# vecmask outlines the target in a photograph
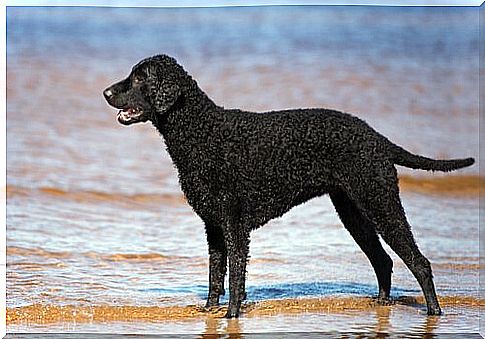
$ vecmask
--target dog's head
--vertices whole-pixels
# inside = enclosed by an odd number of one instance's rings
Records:
[[[108,103],[119,110],[117,118],[120,123],[125,125],[157,119],[157,115],[162,115],[172,108],[181,95],[181,86],[180,82],[181,78],[185,72],[175,59],[165,55],[158,55],[143,60],[134,66],[129,76],[125,79],[111,86],[104,90],[103,94]]]

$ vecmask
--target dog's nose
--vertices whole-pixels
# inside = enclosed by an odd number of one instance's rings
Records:
[[[108,88],[109,89],[104,90],[103,95],[104,93],[104,97],[108,100],[113,96],[113,92]]]

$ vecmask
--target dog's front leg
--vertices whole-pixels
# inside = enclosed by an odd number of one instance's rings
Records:
[[[206,223],[206,228],[207,240],[209,248],[209,291],[206,306],[204,307],[208,308],[219,305],[219,296],[225,294],[224,285],[224,281],[227,265],[227,252],[222,229],[218,226],[212,225]]]
[[[249,232],[241,225],[231,225],[225,234],[226,246],[228,251],[229,267],[229,280],[230,298],[227,312],[225,316],[227,318],[239,317],[241,304],[244,299],[246,299],[245,284],[246,266],[248,258],[249,246]]]

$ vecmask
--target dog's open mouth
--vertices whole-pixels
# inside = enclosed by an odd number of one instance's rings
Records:
[[[139,122],[143,122],[147,121],[147,119],[144,115],[144,111],[138,108],[126,108],[121,110],[117,113],[117,118],[118,122],[124,125],[129,125],[133,123]]]

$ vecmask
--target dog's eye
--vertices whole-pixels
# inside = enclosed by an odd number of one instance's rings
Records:
[[[140,76],[135,76],[133,79],[134,83],[142,83],[144,80],[144,78]]]

